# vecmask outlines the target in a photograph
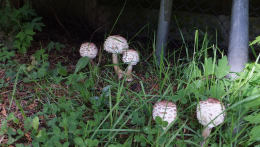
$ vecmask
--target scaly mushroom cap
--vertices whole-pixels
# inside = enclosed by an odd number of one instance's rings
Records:
[[[129,46],[126,39],[121,36],[117,35],[112,35],[114,36],[110,36],[105,40],[104,45],[104,50],[105,50],[110,53],[117,54],[122,54],[123,52],[124,51],[128,49],[129,47]]]
[[[130,49],[128,50],[123,52],[123,56],[122,59],[124,63],[129,64],[136,65],[139,61],[139,56],[138,52],[132,49]]]
[[[208,98],[208,99],[204,101],[200,101],[198,105],[197,106],[197,118],[199,121],[203,126],[207,126],[208,128],[212,128],[219,125],[220,124],[224,122],[225,115],[226,114],[222,112],[226,109],[225,108],[224,105],[218,100],[214,98]]]
[[[98,52],[98,49],[94,43],[87,42],[82,44],[81,43],[80,51],[79,51],[81,56],[84,57],[86,56],[90,58],[90,59],[94,59],[96,56]]]
[[[171,102],[167,101],[160,101],[162,102],[157,102],[153,107],[153,117],[154,121],[157,115],[158,116],[164,121],[167,121],[168,123],[168,125],[173,122],[176,118],[177,114],[177,108],[175,104]]]

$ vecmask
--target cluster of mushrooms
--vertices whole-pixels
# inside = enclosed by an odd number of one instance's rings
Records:
[[[117,35],[113,35],[106,38],[104,45],[104,50],[108,52],[108,53],[112,53],[112,60],[114,67],[114,69],[119,79],[123,78],[126,74],[126,81],[133,81],[132,72],[133,66],[139,62],[139,56],[138,52],[133,49],[129,49],[129,46],[126,39],[121,36]],[[206,100],[198,102],[196,113],[197,111],[197,118],[200,124],[201,124],[205,127],[202,133],[204,140],[201,145],[204,146],[206,139],[210,136],[211,129],[219,125],[224,122],[225,114],[225,108],[223,104],[218,100],[214,98],[209,98]],[[161,101],[156,103],[153,107],[153,120],[158,116],[164,121],[168,121],[168,125],[162,129],[165,129],[172,123],[176,120],[177,114],[177,107],[174,103],[167,101]],[[95,44],[90,42],[86,42],[81,45],[80,50],[80,55],[83,57],[87,57],[93,60],[97,56],[98,50]],[[118,54],[123,54],[122,59],[124,63],[128,64],[127,70],[126,72],[122,71],[118,65],[119,64],[118,59]]]
[[[206,140],[209,136],[212,128],[213,128],[219,125],[224,122],[225,114],[225,107],[218,99],[212,98],[208,98],[207,100],[201,101],[198,103],[196,111],[197,115],[197,118],[200,124],[202,124],[204,127],[202,134],[204,140],[201,144],[203,147],[206,141]],[[176,104],[173,103],[168,101],[161,101],[156,103],[153,107],[153,119],[154,119],[158,116],[164,121],[165,121],[169,122],[166,128],[162,128],[165,129],[172,123],[176,120],[177,114],[177,109]]]
[[[126,81],[133,81],[132,72],[134,64],[135,66],[139,61],[139,56],[138,52],[133,49],[129,49],[129,46],[127,40],[123,37],[119,35],[114,35],[107,37],[104,43],[104,50],[108,52],[108,53],[112,53],[112,60],[114,68],[115,71],[118,77],[118,79],[120,79],[124,77],[125,74],[126,76]],[[83,43],[80,48],[80,55],[83,57],[90,57],[88,58],[93,59],[97,56],[98,50],[98,49],[95,44],[90,42],[85,42],[87,43]],[[123,54],[122,59],[123,62],[128,65],[126,72],[122,71],[118,65],[119,64],[118,59],[118,54]]]

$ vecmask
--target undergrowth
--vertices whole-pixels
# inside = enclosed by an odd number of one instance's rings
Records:
[[[50,59],[50,52],[54,50],[60,53],[64,45],[57,42],[50,42],[47,46],[43,46],[30,55],[27,61],[23,62],[18,59],[27,53],[36,31],[42,27],[41,19],[27,6],[17,9],[9,7],[1,11],[1,20],[10,17],[17,21],[0,24],[5,31],[4,33],[14,30],[12,43],[3,41],[0,47],[0,74],[1,102],[0,139],[1,146],[14,145],[18,147],[27,146],[105,146],[113,147],[148,146],[199,146],[202,139],[201,132],[203,128],[196,119],[196,106],[199,101],[213,96],[225,104],[227,114],[224,123],[214,129],[207,142],[208,146],[243,146],[258,145],[260,138],[260,115],[259,108],[260,104],[259,93],[260,66],[257,58],[256,62],[247,64],[244,71],[239,73],[239,78],[232,80],[225,77],[229,72],[229,68],[227,58],[221,50],[213,44],[208,43],[207,35],[200,39],[197,31],[195,31],[193,55],[185,57],[181,57],[182,50],[191,50],[186,47],[178,49],[168,55],[159,67],[155,59],[142,56],[142,61],[135,69],[135,80],[131,83],[117,79],[110,64],[91,64],[87,57],[80,58],[72,70],[61,62],[52,63]],[[152,113],[153,103],[163,100],[167,100],[176,103],[178,110],[178,119],[165,131],[162,127],[168,124],[160,119],[152,120]],[[202,39],[202,45],[197,41]],[[145,48],[140,45],[140,51]],[[213,56],[207,53],[213,51]]]

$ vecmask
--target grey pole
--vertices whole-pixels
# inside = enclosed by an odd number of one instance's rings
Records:
[[[157,63],[159,63],[160,65],[161,58],[163,59],[165,53],[166,45],[167,47],[167,42],[169,27],[171,18],[172,4],[172,0],[161,0],[160,7],[159,17],[158,24],[157,32],[156,47],[156,53]]]
[[[230,36],[229,40],[228,57],[228,61],[231,68],[230,71],[233,72],[240,72],[244,69],[245,65],[248,61],[249,32],[248,33],[249,25],[249,0],[233,0],[232,12],[231,21]],[[234,73],[229,75],[230,78],[236,78],[236,74]]]

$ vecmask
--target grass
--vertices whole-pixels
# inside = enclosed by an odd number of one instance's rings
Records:
[[[27,34],[20,33],[20,37],[24,37],[28,40],[25,45],[18,37],[19,52],[26,53],[22,55],[3,45],[0,45],[0,146],[91,146],[125,147],[136,146],[153,146],[157,147],[166,146],[199,146],[203,139],[201,133],[204,127],[198,123],[196,116],[196,107],[199,101],[212,97],[219,99],[226,107],[226,118],[223,124],[214,128],[205,145],[210,146],[253,146],[259,144],[260,118],[259,105],[260,107],[259,91],[260,67],[258,63],[259,57],[251,45],[256,61],[247,64],[245,69],[235,81],[224,77],[230,72],[227,63],[227,59],[222,50],[218,48],[217,44],[210,44],[206,33],[201,39],[199,31],[195,31],[193,45],[189,47],[180,31],[183,41],[182,48],[169,48],[163,62],[157,66],[154,54],[155,46],[155,36],[151,36],[148,42],[140,42],[135,37],[145,29],[145,25],[130,40],[130,46],[140,51],[141,61],[134,68],[134,81],[117,80],[111,61],[111,56],[102,51],[99,55],[100,59],[94,59],[95,65],[91,65],[88,58],[77,58],[73,60],[78,53],[75,47],[66,46],[61,43],[52,41],[47,43],[35,42],[36,47],[28,48],[33,40],[34,33]],[[152,120],[152,111],[154,103],[163,100],[167,100],[173,102],[177,105],[178,115],[176,120],[166,130],[162,129],[165,124],[161,119]],[[126,69],[126,65],[120,64],[121,69]],[[32,28],[26,28],[33,32],[38,29]],[[44,25],[40,23],[35,27],[40,28]],[[67,55],[64,50],[69,50],[73,48]],[[258,44],[258,38],[252,44]],[[25,13],[17,9],[17,13]],[[117,25],[115,21],[113,28]],[[124,11],[123,7],[120,14]],[[119,15],[116,21],[121,17]]]
[[[13,68],[14,72],[18,70],[9,83],[1,88],[1,124],[0,139],[3,146],[13,145],[20,146],[110,146],[199,146],[202,139],[201,132],[203,128],[196,119],[196,106],[198,101],[211,97],[217,98],[225,104],[227,116],[224,123],[214,129],[207,142],[208,146],[248,146],[256,143],[250,130],[254,128],[255,124],[245,121],[244,117],[258,113],[259,103],[255,104],[255,109],[246,106],[251,105],[253,100],[259,102],[258,83],[254,88],[252,83],[257,82],[259,69],[257,64],[249,64],[238,80],[232,81],[224,77],[227,73],[228,69],[226,57],[216,47],[205,45],[206,38],[203,38],[201,49],[195,35],[194,51],[191,57],[180,58],[182,49],[171,52],[160,66],[156,66],[155,59],[142,56],[140,64],[135,67],[135,80],[129,84],[124,80],[117,80],[112,67],[108,64],[88,66],[88,58],[81,58],[73,71],[68,71],[66,66],[59,65],[53,68],[41,66],[49,61],[41,58],[47,53],[42,53],[33,70],[27,70],[31,63],[26,63]],[[152,117],[152,108],[154,103],[163,100],[168,100],[177,104],[178,112],[178,119],[166,130],[162,129],[163,122],[160,120],[154,121]],[[8,80],[8,64],[1,67],[5,72],[3,79]],[[213,52],[213,59],[208,56],[209,51]],[[108,62],[106,58],[103,62]],[[28,82],[23,82],[25,78]]]

